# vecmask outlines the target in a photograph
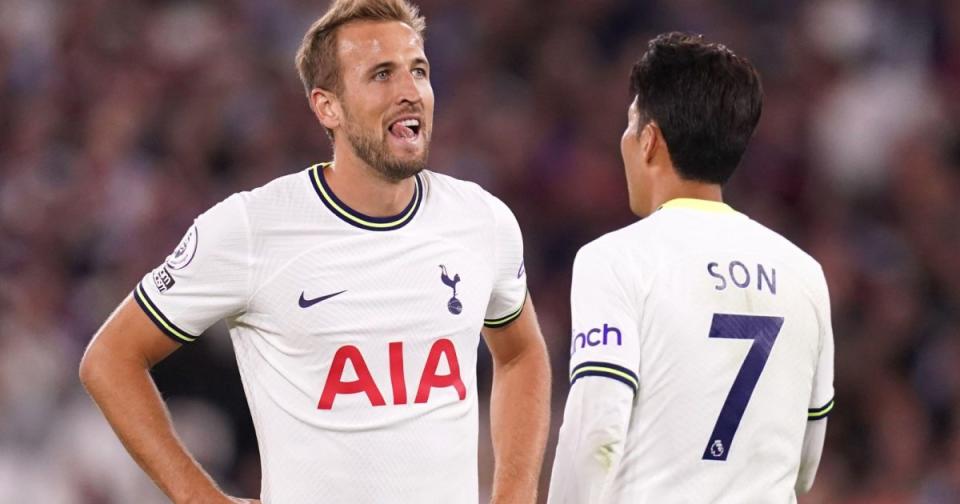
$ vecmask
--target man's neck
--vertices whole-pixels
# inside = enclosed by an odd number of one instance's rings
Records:
[[[661,190],[655,192],[652,203],[654,209],[658,208],[665,203],[672,200],[683,198],[696,199],[710,201],[723,202],[722,195],[722,188],[719,184],[715,184],[685,180],[681,179],[674,179],[671,183],[663,185]]]
[[[410,202],[416,189],[413,177],[397,182],[388,180],[354,154],[352,149],[335,149],[334,163],[323,172],[327,183],[338,198],[354,210],[372,217],[388,217],[400,214]]]

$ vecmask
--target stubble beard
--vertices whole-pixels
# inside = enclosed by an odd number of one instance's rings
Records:
[[[345,130],[347,139],[357,157],[367,164],[388,181],[399,182],[415,175],[425,169],[429,151],[429,137],[424,129],[419,133],[424,136],[424,149],[421,155],[413,159],[406,160],[400,159],[389,151],[385,137],[377,137],[376,133],[365,131],[349,118],[349,114],[345,113],[346,122],[349,126]]]

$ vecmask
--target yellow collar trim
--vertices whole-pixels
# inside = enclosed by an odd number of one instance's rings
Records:
[[[314,188],[324,204],[336,215],[346,222],[363,229],[378,231],[393,230],[404,226],[412,219],[421,205],[423,193],[423,184],[419,174],[415,175],[415,189],[413,197],[402,213],[389,217],[369,217],[351,208],[334,195],[320,171],[333,163],[322,163],[313,166],[309,169],[310,175]]]
[[[691,209],[696,210],[715,213],[739,213],[728,205],[722,202],[690,198],[675,198],[662,204],[658,209],[677,208]]]

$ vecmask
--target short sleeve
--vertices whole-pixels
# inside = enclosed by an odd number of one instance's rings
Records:
[[[495,220],[494,253],[495,266],[493,287],[485,315],[484,326],[491,328],[497,328],[505,326],[517,319],[522,311],[526,297],[526,273],[523,256],[523,241],[518,222],[507,206],[493,197],[492,208]]]
[[[134,290],[134,299],[161,331],[179,343],[193,342],[205,329],[224,318],[244,311],[249,295],[250,263],[249,259],[250,245],[249,225],[244,204],[239,195],[234,195],[200,215],[171,254],[154,270],[146,274]]]
[[[570,352],[570,372],[571,386],[584,377],[599,376],[622,382],[636,394],[639,389],[639,371],[640,353],[639,320],[642,307],[635,287],[637,280],[637,266],[616,261],[617,255],[604,249],[595,242],[582,248],[578,253],[574,263],[571,290],[572,330]]]
[[[808,407],[808,420],[818,420],[827,417],[834,405],[834,340],[832,327],[829,296],[825,280],[822,280],[821,293],[817,299],[820,328],[820,350],[816,367],[810,403]]]

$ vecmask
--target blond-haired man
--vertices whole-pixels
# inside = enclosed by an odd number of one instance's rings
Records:
[[[341,503],[478,502],[476,364],[478,336],[481,331],[495,361],[490,423],[496,456],[493,502],[534,502],[547,429],[549,369],[545,348],[527,292],[520,230],[509,208],[477,186],[425,170],[433,123],[433,100],[429,64],[423,49],[424,19],[404,0],[338,1],[309,29],[296,59],[312,110],[333,142],[334,158],[251,191],[232,195],[200,216],[167,260],[144,278],[95,336],[81,363],[81,379],[133,457],[174,502],[239,502],[223,494],[177,439],[147,369],[221,319],[227,321],[258,437],[263,473],[261,500],[271,503]]]

